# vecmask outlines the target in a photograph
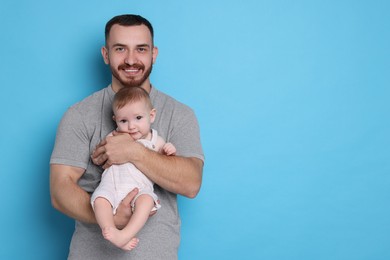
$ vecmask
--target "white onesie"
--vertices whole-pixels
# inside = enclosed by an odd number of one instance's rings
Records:
[[[114,165],[111,166],[103,172],[100,184],[99,185],[91,196],[91,203],[94,208],[94,202],[98,197],[102,197],[108,200],[111,204],[113,208],[113,214],[116,214],[116,210],[120,203],[126,196],[129,192],[135,188],[138,188],[139,192],[130,204],[134,210],[134,203],[139,196],[145,194],[150,195],[156,204],[152,210],[153,212],[161,207],[157,195],[154,193],[153,182],[147,177],[131,163],[124,163],[126,164]],[[136,140],[146,147],[155,151],[158,134],[156,130],[152,129],[152,135],[151,140],[142,139]]]

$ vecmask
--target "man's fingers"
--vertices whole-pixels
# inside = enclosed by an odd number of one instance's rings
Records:
[[[95,148],[93,151],[92,156],[95,158],[99,156],[101,154],[105,152],[105,147],[104,147],[107,143],[106,139],[103,139]]]
[[[130,205],[131,202],[137,194],[138,193],[138,189],[136,188],[134,188],[131,192],[130,191],[122,201],[122,203],[126,205]]]
[[[99,165],[100,165],[107,161],[107,155],[105,154],[95,155],[93,154],[92,153],[91,158],[94,164]],[[111,165],[106,166],[105,164],[106,168],[107,168]]]
[[[92,153],[91,158],[94,163],[94,164],[99,165],[103,164],[107,159],[107,155],[105,153],[105,146],[103,146],[107,143],[106,139],[104,139],[96,146]]]

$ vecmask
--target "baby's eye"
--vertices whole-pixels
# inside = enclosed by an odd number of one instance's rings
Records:
[[[144,117],[140,116],[137,116],[136,119],[138,120],[140,120]]]
[[[120,123],[126,123],[128,121],[126,120],[120,120]]]

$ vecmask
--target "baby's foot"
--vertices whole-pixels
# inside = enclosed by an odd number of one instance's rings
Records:
[[[140,241],[136,238],[131,238],[129,242],[129,240],[122,231],[117,229],[113,227],[105,227],[107,228],[103,228],[102,233],[104,238],[108,240],[116,246],[123,249],[128,251],[133,249],[138,245],[138,241]]]
[[[129,251],[133,249],[138,245],[139,239],[137,238],[132,238],[127,244],[122,247],[120,247],[124,250]]]

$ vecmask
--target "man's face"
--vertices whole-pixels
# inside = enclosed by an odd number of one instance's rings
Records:
[[[157,55],[157,48],[153,46],[152,38],[149,30],[145,25],[133,26],[121,26],[116,24],[111,28],[109,36],[106,43],[106,46],[102,48],[102,53],[105,63],[110,65],[113,78],[113,87],[114,91],[118,91],[122,87],[130,87],[137,86],[149,90],[150,81],[149,80],[149,76],[152,70],[152,67]]]

